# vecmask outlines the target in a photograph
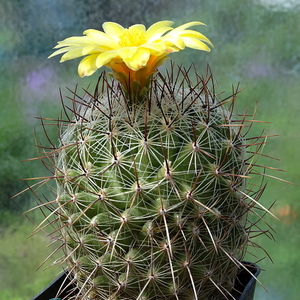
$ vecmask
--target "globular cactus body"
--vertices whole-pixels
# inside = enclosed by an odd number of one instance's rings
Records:
[[[192,88],[187,73],[181,70],[175,79],[159,75],[153,80],[148,92],[128,106],[128,99],[120,86],[107,82],[104,75],[102,84],[104,88],[93,96],[87,93],[71,120],[63,123],[59,147],[48,156],[52,163],[57,186],[56,209],[60,232],[58,239],[63,241],[64,257],[71,275],[75,278],[82,299],[140,300],[153,299],[231,299],[236,278],[249,241],[249,229],[246,217],[256,201],[246,186],[251,167],[246,151],[248,145],[242,133],[245,117],[232,115],[235,94],[223,101],[218,100],[209,84],[213,82],[212,77],[200,80]],[[183,76],[182,82],[178,79],[181,72]]]

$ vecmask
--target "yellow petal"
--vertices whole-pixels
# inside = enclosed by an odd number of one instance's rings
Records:
[[[150,50],[150,54],[153,55],[157,56],[166,52],[166,45],[165,47],[164,43],[147,43],[142,45],[138,48],[145,49],[143,48]]]
[[[78,73],[80,77],[89,76],[91,75],[98,69],[96,65],[96,60],[98,56],[97,54],[92,54],[94,55],[90,55],[81,60],[78,67]]]
[[[180,36],[174,35],[172,36],[170,36],[165,39],[162,40],[165,40],[167,43],[167,45],[172,47],[172,49],[175,45],[174,51],[182,50],[185,48],[185,43],[184,43],[182,38]],[[177,47],[177,50],[176,49]]]
[[[61,54],[65,52],[70,51],[70,49],[68,48],[62,48],[58,50],[57,50],[54,52],[49,56],[47,57],[50,58],[57,55]],[[81,47],[80,49],[82,49]]]
[[[116,44],[114,40],[109,36],[103,32],[98,30],[90,29],[86,30],[85,30],[83,34],[88,35],[86,36],[93,39],[100,45],[106,45],[107,47],[114,48],[116,47]]]
[[[90,37],[98,39],[109,39],[109,36],[103,32],[98,30],[92,29],[88,29],[84,31],[83,34]]]
[[[80,37],[74,37],[66,38],[65,40],[61,41],[58,42],[58,46],[57,44],[54,48],[58,48],[68,46],[77,46],[77,47],[81,45],[93,44],[97,44],[97,40],[94,39],[86,36],[82,36]]]
[[[187,47],[199,50],[203,50],[209,52],[210,52],[210,48],[204,43],[202,42],[197,39],[188,37],[182,37],[182,39],[186,47]]]
[[[117,58],[119,56],[119,52],[116,50],[112,50],[110,51],[104,52],[98,56],[96,60],[96,64],[97,68],[99,68],[109,63],[110,61],[111,60]]]
[[[142,32],[146,32],[146,29],[144,25],[140,24],[136,24],[131,26],[128,28],[131,32],[131,30],[134,31]]]
[[[123,34],[124,30],[125,30],[123,26],[119,25],[118,23],[112,22],[104,22],[102,26],[106,34],[110,36],[116,42],[118,42],[119,38],[119,36]]]
[[[99,53],[99,54],[107,50],[105,50],[101,47],[97,45],[89,45],[85,46],[82,50],[82,55],[86,55],[95,53]]]
[[[60,62],[62,62],[73,59],[77,58],[82,56],[82,49],[81,47],[79,48],[74,48],[71,50],[70,50],[64,54],[61,58]]]
[[[148,61],[150,56],[150,52],[148,50],[144,49],[139,49],[135,54],[132,59],[126,60],[124,60],[125,64],[132,70],[136,71],[143,67],[147,64]]]
[[[208,40],[208,38],[199,32],[194,30],[181,30],[183,31],[176,32],[176,35],[192,37],[198,38],[202,38]]]
[[[173,28],[169,26],[171,26],[175,23],[174,22],[165,20],[167,21],[160,21],[155,23],[148,28],[146,32],[147,32],[147,36],[150,37],[156,34],[156,32],[162,29],[163,28],[168,28],[172,29]]]
[[[132,59],[133,55],[137,52],[138,48],[139,47],[127,47],[123,48],[120,48],[118,51],[120,57],[125,61],[125,60],[129,60]]]
[[[151,37],[147,32],[147,38],[149,43],[151,42],[155,42],[157,39],[162,38],[160,37],[168,31],[172,30],[174,28],[170,27],[163,27],[161,28],[160,28],[151,35]]]
[[[184,30],[186,28],[199,25],[205,25],[204,23],[196,21],[192,21],[194,22],[189,22],[178,27],[173,30],[172,33],[175,33],[173,32]]]
[[[213,48],[213,45],[209,39],[205,36],[199,32],[191,30],[184,30],[181,32],[176,33],[182,37],[189,37],[199,39],[206,42],[212,46]]]

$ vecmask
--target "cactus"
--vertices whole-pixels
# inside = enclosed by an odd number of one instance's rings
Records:
[[[258,184],[252,173],[263,175],[261,171],[255,170],[257,157],[265,141],[265,136],[248,138],[246,129],[253,120],[246,115],[235,115],[233,110],[238,90],[234,91],[231,96],[221,99],[216,95],[212,73],[203,78],[195,72],[196,83],[192,84],[190,73],[183,68],[172,65],[166,76],[158,72],[153,76],[154,69],[165,59],[170,49],[170,39],[161,43],[166,47],[158,54],[150,51],[156,63],[147,69],[149,62],[135,70],[124,58],[122,62],[110,61],[108,66],[112,69],[114,79],[109,80],[104,71],[100,76],[93,94],[87,91],[82,97],[74,90],[73,105],[65,120],[57,121],[60,130],[59,145],[43,151],[40,158],[53,174],[41,182],[53,180],[57,183],[54,191],[55,199],[44,204],[52,212],[37,229],[46,227],[47,222],[56,228],[52,234],[61,243],[58,249],[63,249],[64,255],[56,264],[65,265],[78,289],[78,299],[128,300],[165,299],[235,299],[235,281],[238,273],[243,267],[242,261],[251,242],[252,230],[260,231],[248,218],[258,208],[268,212],[258,201],[265,187]],[[78,71],[90,76],[101,64],[96,64],[97,58],[92,62],[83,62]],[[69,46],[62,41],[60,47],[70,47],[58,50],[53,55],[68,51],[74,46],[69,40]],[[183,39],[187,33],[193,33],[184,27],[177,35],[189,46],[189,42]],[[201,46],[207,39],[194,33]]]

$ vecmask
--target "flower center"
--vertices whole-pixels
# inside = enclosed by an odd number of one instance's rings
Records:
[[[125,29],[122,35],[119,36],[119,43],[118,43],[120,47],[136,47],[146,43],[147,41],[145,32],[143,32],[131,29]]]

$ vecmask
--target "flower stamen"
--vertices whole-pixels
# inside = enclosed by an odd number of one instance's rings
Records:
[[[127,29],[125,29],[123,34],[119,37],[120,39],[118,44],[120,47],[120,48],[124,47],[141,46],[141,45],[146,43],[147,42],[146,38],[146,34],[144,32],[140,32],[136,30],[132,29],[133,30]]]

